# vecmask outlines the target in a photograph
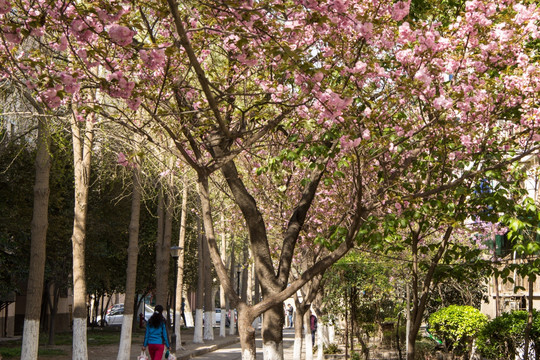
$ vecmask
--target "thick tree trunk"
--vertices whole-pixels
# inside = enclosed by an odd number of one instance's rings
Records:
[[[140,180],[140,169],[136,161],[136,165],[133,169],[133,190],[131,208],[131,216],[129,228],[128,260],[126,276],[126,289],[124,305],[124,315],[122,325],[120,343],[117,360],[129,360],[131,351],[131,336],[133,327],[134,309],[132,305],[135,301],[136,280],[138,256],[138,244],[140,220],[141,195]]]
[[[156,304],[160,304],[168,311],[167,305],[169,265],[171,241],[172,235],[172,199],[171,195],[165,193],[165,189],[162,187],[159,200],[158,209],[158,238],[156,244]]]
[[[303,316],[303,331],[304,335],[305,351],[305,360],[313,360],[313,347],[311,334],[310,317],[310,311],[305,311],[304,315]]]
[[[51,163],[51,159],[49,146],[50,142],[49,130],[45,118],[39,118],[36,160],[35,163],[36,175],[34,189],[34,195],[33,214],[31,228],[30,262],[27,292],[27,296],[21,353],[21,359],[26,360],[32,360],[37,359],[39,341],[40,313],[42,299],[46,253],[46,239],[48,224],[49,182]]]
[[[49,329],[49,334],[48,345],[55,345],[56,321],[56,317],[58,310],[58,305],[60,294],[60,288],[54,283],[52,283],[53,291],[53,297],[50,301],[51,306],[49,310],[50,310]]]
[[[306,311],[303,306],[299,301],[297,296],[295,296],[295,303],[294,322],[293,320],[294,326],[294,330],[295,334],[294,341],[294,345],[293,360],[301,360],[303,349],[303,339],[304,333],[303,335],[304,325],[303,319]]]
[[[256,360],[255,329],[251,325],[253,319],[251,311],[247,304],[240,302],[238,305],[238,325],[242,356],[242,360]],[[263,348],[263,358],[266,360],[272,360],[283,359],[274,356],[276,352],[267,352],[268,348]],[[282,347],[281,349],[281,353],[282,355]],[[277,353],[280,353],[278,350]]]
[[[262,326],[263,350],[265,360],[283,360],[283,332],[284,320],[283,303],[279,303],[268,309],[264,314],[264,320]]]
[[[73,252],[73,296],[74,300],[73,311],[73,345],[72,360],[87,360],[87,306],[86,304],[87,298],[85,268],[85,248],[86,226],[90,174],[91,156],[92,152],[94,119],[88,119],[85,123],[84,139],[83,140],[79,121],[74,114],[71,119],[71,123],[73,141],[74,161],[75,193],[75,199],[74,220],[72,240]]]

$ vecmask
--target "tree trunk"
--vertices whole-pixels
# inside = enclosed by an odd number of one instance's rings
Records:
[[[28,279],[27,296],[21,353],[21,360],[30,360],[37,359],[39,340],[40,316],[43,288],[46,253],[46,239],[48,224],[49,182],[51,163],[50,148],[49,150],[50,139],[48,127],[45,118],[39,117],[37,147],[36,159],[35,163],[36,175],[34,189],[34,194],[33,213],[31,225],[30,263]]]
[[[187,206],[188,190],[186,178],[184,176],[182,195],[182,201],[180,227],[178,245],[181,249],[179,254],[178,265],[177,280],[176,297],[177,301],[175,310],[177,319],[174,330],[176,335],[176,349],[173,349],[174,353],[182,349],[181,328],[180,320],[182,311],[185,311],[186,306],[184,301],[184,307],[182,307],[183,297],[183,286],[185,243],[187,212]],[[187,324],[183,325],[187,327]]]
[[[214,340],[214,330],[213,332],[214,317],[213,290],[213,285],[211,261],[207,242],[203,240],[204,282],[204,340]]]
[[[412,234],[413,238],[412,244],[413,264],[413,275],[412,290],[413,302],[409,334],[407,340],[408,347],[407,350],[407,360],[414,360],[416,339],[418,335],[422,321],[425,309],[430,293],[430,289],[436,268],[448,246],[449,240],[454,228],[452,226],[448,226],[436,254],[432,257],[429,268],[424,277],[421,291],[419,288],[418,261],[418,250],[417,246],[419,239],[420,228]],[[459,201],[460,205],[463,201],[464,197],[462,196]]]
[[[197,283],[195,311],[195,325],[193,343],[203,343],[203,311],[204,289],[204,275],[203,239],[203,235],[199,218],[197,219],[198,239],[198,274]]]
[[[58,311],[58,305],[60,294],[60,289],[56,283],[52,283],[53,289],[53,299],[49,301],[51,305],[50,309],[49,330],[49,334],[48,345],[55,345],[56,320],[56,316]]]
[[[241,292],[240,296],[243,303],[248,303],[248,291],[252,290],[248,287],[249,265],[249,255],[248,244],[247,239],[243,245],[243,264],[241,268],[241,285],[242,283]]]
[[[299,302],[298,297],[295,293],[294,299],[295,299],[294,323],[294,333],[295,331],[294,343],[293,360],[301,360],[303,348],[303,339],[304,321],[303,321],[306,310],[303,305]]]
[[[131,208],[131,218],[129,228],[128,261],[126,273],[126,289],[124,305],[124,313],[122,325],[120,343],[117,360],[129,360],[131,351],[131,337],[134,321],[134,308],[131,304],[135,304],[136,278],[137,273],[138,251],[139,251],[138,244],[140,221],[141,193],[140,178],[140,168],[136,160],[133,170],[133,190]]]
[[[225,291],[222,285],[220,283],[220,301],[221,315],[219,337],[226,337],[226,321],[227,315],[226,310],[226,300]],[[225,264],[227,255],[226,252],[227,246],[225,230],[225,225],[224,216],[222,212],[220,221],[222,233],[221,234],[221,245],[220,247],[222,260]]]
[[[158,238],[156,244],[156,304],[160,304],[168,311],[167,303],[170,250],[172,234],[172,197],[170,194],[166,194],[164,186],[162,187],[159,195],[158,214]]]
[[[74,301],[73,310],[73,345],[72,360],[87,360],[87,298],[85,268],[85,247],[86,227],[90,173],[91,157],[92,152],[94,119],[88,119],[85,123],[84,139],[82,138],[81,129],[81,124],[75,114],[71,117],[74,157],[75,197],[74,222],[72,239],[73,253],[73,297]]]
[[[262,326],[263,352],[265,360],[283,360],[283,330],[284,322],[283,303],[279,303],[264,312],[264,320]],[[263,288],[263,294],[265,291]],[[251,321],[250,323],[250,329],[251,327]]]
[[[311,334],[310,318],[311,312],[307,308],[302,318],[303,320],[304,335],[305,351],[305,360],[313,360],[313,346]]]
[[[241,346],[242,356],[242,360],[255,360],[256,353],[255,338],[255,331],[251,325],[252,320],[253,316],[248,306],[244,303],[240,302],[237,306],[238,306],[238,324],[239,334]],[[281,359],[274,356],[274,353],[267,353],[266,348],[262,350],[264,351],[263,358],[266,360],[274,360]]]
[[[236,315],[235,317],[235,310],[237,313],[237,309],[235,305],[232,309],[230,306],[230,300],[228,303],[230,310],[230,320],[229,335],[233,335],[237,333],[237,328],[238,328],[237,324],[238,320]],[[236,260],[234,246],[231,246],[230,264],[229,271],[229,282],[233,282],[234,281],[235,273],[234,269],[236,264]],[[222,287],[223,289],[223,285],[221,285]],[[239,291],[237,288],[237,292]],[[233,241],[230,242],[233,243]]]

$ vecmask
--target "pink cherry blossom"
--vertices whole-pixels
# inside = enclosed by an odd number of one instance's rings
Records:
[[[127,80],[124,76],[123,71],[117,71],[108,75],[107,79],[111,82],[108,90],[111,96],[126,99],[130,98],[133,90],[135,86],[135,83]]]
[[[410,5],[410,0],[406,1],[398,1],[398,2],[394,4],[392,11],[392,18],[397,21],[399,21],[406,17],[409,13]]]
[[[109,28],[108,32],[111,40],[121,46],[126,46],[132,43],[133,37],[136,33],[127,27],[122,25],[114,24]]]
[[[10,1],[6,0],[0,0],[0,14],[6,14],[10,12],[12,7]]]
[[[14,29],[10,28],[4,28],[3,31],[4,36],[7,41],[11,43],[17,44],[21,42],[22,40],[20,36],[20,29],[18,28]]]
[[[139,54],[146,67],[152,70],[156,70],[162,67],[165,63],[165,52],[162,48],[157,50],[153,49],[151,51],[141,50]]]
[[[452,102],[451,99],[446,98],[446,97],[442,95],[438,97],[433,101],[433,106],[438,110],[443,109],[447,109],[451,107],[452,106]]]
[[[71,24],[71,30],[76,39],[81,42],[90,42],[94,40],[97,36],[90,28],[89,26],[84,20],[80,19],[75,19]]]
[[[129,163],[125,154],[121,152],[119,153],[118,154],[118,158],[117,162],[122,166],[126,167],[130,164]]]
[[[54,109],[60,106],[61,102],[61,100],[59,96],[58,98],[58,93],[56,89],[54,88],[50,88],[46,90],[41,94],[41,98],[46,105],[52,109]]]
[[[427,86],[428,84],[429,86],[432,81],[432,79],[426,67],[422,65],[418,70],[415,75],[414,78],[422,82]]]
[[[128,106],[131,110],[135,111],[139,108],[141,103],[142,103],[142,99],[141,97],[137,97],[133,99],[127,99],[126,102]]]
[[[410,25],[408,22],[404,22],[399,28],[399,37],[400,35],[399,42],[403,44],[408,43],[414,41],[416,37],[414,32],[411,30]]]
[[[64,85],[64,90],[69,93],[71,94],[75,93],[80,90],[80,85],[71,75],[64,72],[60,74],[60,79]]]

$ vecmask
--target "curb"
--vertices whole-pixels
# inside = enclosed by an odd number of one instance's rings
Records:
[[[205,346],[196,349],[185,354],[179,355],[175,358],[178,360],[185,360],[189,359],[212,352],[225,347],[235,344],[239,342],[239,337],[236,338],[222,342],[222,343]]]

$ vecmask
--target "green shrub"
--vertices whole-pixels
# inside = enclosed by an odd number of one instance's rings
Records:
[[[487,323],[487,316],[483,314],[478,310],[470,306],[451,305],[432,314],[429,318],[430,331],[438,338],[442,340],[447,350],[452,352],[457,355],[466,355],[471,348],[473,341],[479,332]]]
[[[527,311],[516,310],[509,313],[504,313],[491,321],[483,328],[478,337],[476,345],[479,354],[487,358],[495,360],[506,360],[515,359],[519,348],[524,345],[524,335],[528,317]],[[540,317],[537,311],[533,309],[533,322],[530,334],[530,339],[536,346],[536,354],[540,349]]]
[[[416,341],[415,346],[415,360],[422,360],[434,358],[436,353],[438,344],[431,339],[427,338],[423,338]]]
[[[329,344],[329,345],[323,348],[323,353],[326,354],[337,354],[341,353],[341,349],[339,348],[337,344]]]

